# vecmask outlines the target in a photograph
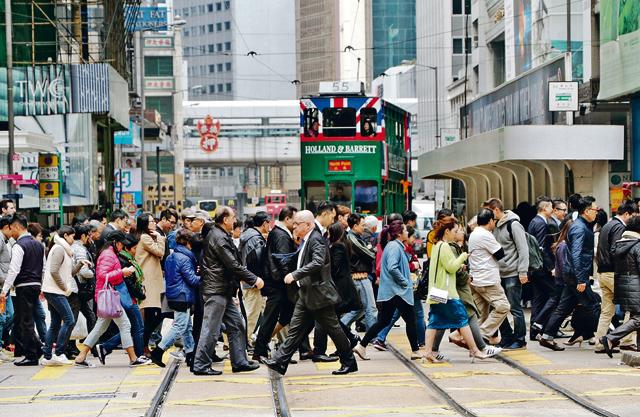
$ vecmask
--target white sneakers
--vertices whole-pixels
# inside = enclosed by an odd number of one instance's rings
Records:
[[[503,350],[499,347],[496,347],[488,345],[484,348],[483,352],[486,357],[492,357],[497,355],[501,353],[502,351]]]
[[[47,359],[43,357],[39,360],[40,365],[45,366],[57,366],[72,365],[74,362],[68,359],[65,354],[57,355],[53,354],[51,359]]]

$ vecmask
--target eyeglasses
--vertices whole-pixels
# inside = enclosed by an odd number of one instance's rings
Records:
[[[554,210],[565,212],[569,209],[566,208],[555,208]]]
[[[596,212],[600,210],[600,208],[598,207],[591,207],[587,208],[587,210],[596,211]]]

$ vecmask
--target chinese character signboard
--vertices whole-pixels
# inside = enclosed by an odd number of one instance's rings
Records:
[[[220,132],[220,121],[214,121],[211,115],[207,115],[204,119],[197,122],[197,129],[200,135],[200,146],[202,150],[208,153],[216,151],[218,147],[218,136]]]
[[[138,205],[142,203],[142,175],[141,168],[126,168],[115,171],[115,177],[114,188],[116,201],[120,201],[120,193],[122,193],[122,202],[124,207],[130,204]]]
[[[61,170],[61,159],[59,154],[45,153],[40,153],[38,157],[39,189],[39,204],[40,212],[44,214],[59,213],[61,223],[63,220],[63,210],[61,190],[61,183],[62,179]]]
[[[331,172],[351,172],[352,168],[352,164],[351,160],[329,160],[328,163],[328,171]]]
[[[144,81],[146,90],[174,90],[174,77],[155,77],[151,78],[146,76]]]
[[[557,81],[548,83],[549,89],[549,111],[578,111],[578,82],[567,82]]]
[[[171,36],[161,37],[157,37],[144,37],[144,45],[145,49],[173,49],[173,39]]]

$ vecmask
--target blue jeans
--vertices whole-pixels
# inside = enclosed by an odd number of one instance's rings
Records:
[[[508,319],[504,320],[499,329],[501,334],[502,340],[505,340],[505,344],[510,344],[516,342],[523,344],[526,344],[526,324],[521,302],[522,292],[522,286],[518,276],[501,278],[501,284],[505,292],[505,294],[510,304],[510,312],[513,317],[514,323],[514,328],[512,329]]]
[[[167,334],[161,340],[158,345],[161,349],[165,350],[172,346],[178,336],[182,336],[184,347],[184,352],[187,353],[193,352],[194,348],[194,340],[192,332],[192,325],[189,308],[186,312],[174,311],[174,320],[172,326]]]
[[[34,323],[39,337],[43,343],[46,339],[47,332],[46,321],[46,314],[43,303],[38,299],[34,306]]]
[[[73,313],[66,296],[58,294],[45,293],[45,296],[51,316],[51,322],[48,330],[46,336],[45,346],[43,348],[43,354],[46,359],[51,359],[52,355],[52,348],[54,341],[56,342],[55,354],[60,355],[65,352],[66,346],[75,324]]]
[[[376,323],[378,311],[377,312],[376,302],[371,281],[368,279],[362,279],[358,280],[354,280],[354,283],[361,301],[362,306],[362,310],[348,312],[342,316],[341,320],[343,324],[349,327],[364,314],[364,323],[367,330]]]
[[[424,307],[421,300],[415,299],[414,302],[414,310],[416,318],[416,322],[417,340],[419,346],[425,345],[425,338],[426,328],[424,311]],[[384,342],[393,326],[400,317],[400,312],[396,309],[393,315],[392,322],[386,327],[381,330],[377,335],[376,339]]]
[[[13,302],[12,301],[12,297],[6,297],[6,303],[5,312],[2,314],[0,314],[0,350],[2,349],[3,343],[3,334],[6,330],[10,330],[13,326],[14,312]]]
[[[144,329],[142,316],[139,308],[137,304],[131,304],[128,308],[122,307],[129,320],[131,327],[131,336],[133,343],[135,353],[137,357],[144,355]],[[120,333],[117,333],[102,345],[108,354],[112,352],[122,342]]]

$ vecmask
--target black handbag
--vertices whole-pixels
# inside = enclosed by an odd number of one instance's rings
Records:
[[[414,293],[414,297],[422,300],[426,300],[428,296],[429,288],[429,278],[428,280],[429,272],[429,265],[430,263],[428,258],[427,260],[423,262],[423,267],[421,276],[417,283],[416,289]]]

